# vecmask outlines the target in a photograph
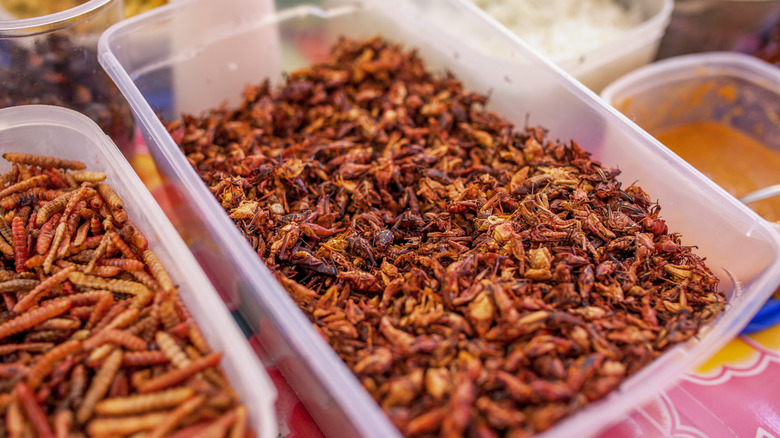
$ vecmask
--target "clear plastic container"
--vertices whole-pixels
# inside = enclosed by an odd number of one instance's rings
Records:
[[[625,75],[605,88],[601,94],[604,99],[650,133],[687,124],[705,122],[717,122],[756,140],[769,149],[780,154],[780,70],[765,62],[748,55],[729,52],[711,52],[669,58],[652,64]],[[731,190],[737,198],[764,187],[746,187]],[[766,184],[780,183],[780,177]],[[712,148],[717,149],[718,145],[713,143]],[[718,182],[717,174],[712,178]],[[775,210],[772,221],[777,217]]]
[[[167,269],[174,283],[178,285],[180,296],[214,351],[221,351],[225,354],[220,364],[234,388],[248,408],[251,426],[257,431],[259,438],[277,438],[277,421],[274,408],[276,393],[274,386],[240,329],[227,310],[206,276],[159,206],[115,145],[99,128],[95,123],[83,115],[71,110],[52,106],[30,105],[0,110],[0,154],[11,151],[53,156],[83,161],[88,169],[105,173],[108,182],[126,203],[128,216],[149,241],[149,246]],[[10,164],[3,159],[0,171],[7,172],[10,168]]]
[[[566,57],[559,59],[551,58],[555,63],[596,92],[618,77],[650,62],[655,59],[662,38],[669,23],[675,0],[619,0],[616,2],[631,10],[638,7],[642,20],[638,25],[597,47],[584,51],[576,56]],[[473,4],[473,0],[461,0],[465,3],[471,3],[474,10],[478,13],[488,15]],[[491,18],[497,27],[505,27],[502,23]],[[512,0],[518,2],[524,0]]]
[[[729,303],[724,314],[695,338],[672,349],[625,382],[615,392],[566,419],[539,436],[550,437],[588,436],[670,386],[687,370],[708,357],[736,335],[780,282],[780,236],[761,218],[727,194],[569,76],[464,3],[448,0],[413,1],[319,1],[267,11],[241,0],[183,0],[122,22],[105,32],[98,47],[101,63],[129,100],[156,163],[168,187],[172,208],[167,212],[230,307],[239,310],[326,435],[342,437],[394,437],[400,435],[370,395],[319,334],[258,257],[170,137],[157,116],[177,119],[182,111],[198,113],[223,103],[237,104],[245,84],[258,84],[266,78],[279,82],[284,73],[323,59],[340,34],[359,39],[380,35],[416,50],[434,71],[451,71],[471,90],[491,95],[489,108],[520,125],[540,125],[549,129],[552,138],[574,139],[597,159],[622,170],[621,182],[637,182],[664,207],[662,214],[670,229],[682,233],[685,244],[694,243],[721,280]],[[483,48],[488,45],[494,48],[490,55]]]
[[[663,128],[690,122],[715,121],[724,123],[755,136],[769,147],[780,151],[780,120],[776,117],[780,110],[780,69],[749,55],[730,52],[711,52],[679,56],[658,61],[620,77],[602,90],[601,97],[646,130],[651,132]]]
[[[90,0],[65,10],[29,18],[18,18],[16,9],[6,10],[0,5],[0,108],[25,104],[42,104],[64,106],[88,115],[123,149],[131,147],[134,132],[133,118],[129,106],[117,88],[100,67],[97,60],[97,44],[100,34],[110,26],[124,18],[122,0]],[[41,1],[38,9],[47,12],[57,10],[43,7],[45,3]],[[79,3],[74,1],[56,3],[71,5]]]

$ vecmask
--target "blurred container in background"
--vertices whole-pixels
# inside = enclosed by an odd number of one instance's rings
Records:
[[[780,70],[767,63],[745,54],[729,52],[711,52],[679,56],[659,61],[627,74],[605,88],[602,97],[735,197],[741,197],[756,190],[780,183]],[[780,195],[747,204],[768,221],[780,221]]]
[[[685,54],[700,52],[737,50],[751,52],[750,47],[756,43],[756,37],[769,22],[780,13],[780,1],[756,0],[675,0],[671,20],[658,50],[659,59]]]
[[[128,18],[141,13],[166,4],[169,2],[166,0],[124,0],[124,4],[125,14]]]
[[[467,3],[473,3],[474,8],[491,17],[496,25],[504,27],[590,88],[597,92],[614,79],[651,61],[655,58],[662,37],[669,21],[674,4],[673,0],[584,0],[573,2],[565,0],[461,0]]]
[[[123,4],[121,0],[106,0],[39,2],[30,2],[23,6],[16,0],[3,0],[0,4],[0,108],[28,104],[50,104],[74,109],[90,117],[108,134],[121,149],[129,148],[132,140],[134,122],[127,102],[99,65],[97,59],[97,43],[100,36],[108,27],[124,18]],[[46,15],[28,16],[40,12]]]

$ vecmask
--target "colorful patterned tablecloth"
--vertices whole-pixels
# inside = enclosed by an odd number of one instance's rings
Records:
[[[639,438],[672,437],[689,438],[724,437],[780,438],[780,334],[780,324],[751,334],[738,336],[700,367],[684,375],[678,384],[601,432],[596,438]],[[287,438],[320,438],[324,435],[281,373],[269,359],[256,339],[250,337],[250,342],[268,371],[278,391],[276,406],[280,436]],[[153,160],[142,146],[138,150],[126,152],[134,168],[166,211],[165,189],[155,170]]]

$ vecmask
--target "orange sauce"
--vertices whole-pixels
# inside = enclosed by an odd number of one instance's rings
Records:
[[[655,131],[651,132],[656,138],[690,164],[737,198],[758,189],[771,185],[780,183],[780,153],[773,151],[753,138],[725,124],[716,122],[698,122]],[[772,221],[780,221],[780,195],[751,203],[749,207],[766,219]]]

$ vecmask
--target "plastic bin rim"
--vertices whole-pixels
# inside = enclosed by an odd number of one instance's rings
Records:
[[[10,127],[38,124],[44,122],[50,124],[59,123],[64,127],[77,128],[94,139],[104,145],[110,144],[114,146],[112,140],[96,125],[94,121],[84,114],[75,110],[64,107],[52,105],[39,105],[25,105],[8,107],[0,109],[0,130]]]
[[[681,73],[688,71],[696,72],[698,77],[712,76],[706,74],[706,69],[715,68],[741,68],[746,72],[756,73],[765,79],[764,86],[775,85],[774,89],[780,94],[780,70],[767,62],[746,54],[735,52],[714,51],[701,53],[681,55],[657,61],[628,73],[609,84],[603,89],[600,95],[608,104],[612,104],[616,98],[626,98],[625,91],[631,89],[640,89],[652,86],[653,87],[679,79]]]
[[[69,9],[51,14],[28,18],[5,20],[0,20],[0,38],[16,38],[33,36],[52,32],[75,26],[99,14],[109,7],[118,0],[90,0],[86,2]]]

